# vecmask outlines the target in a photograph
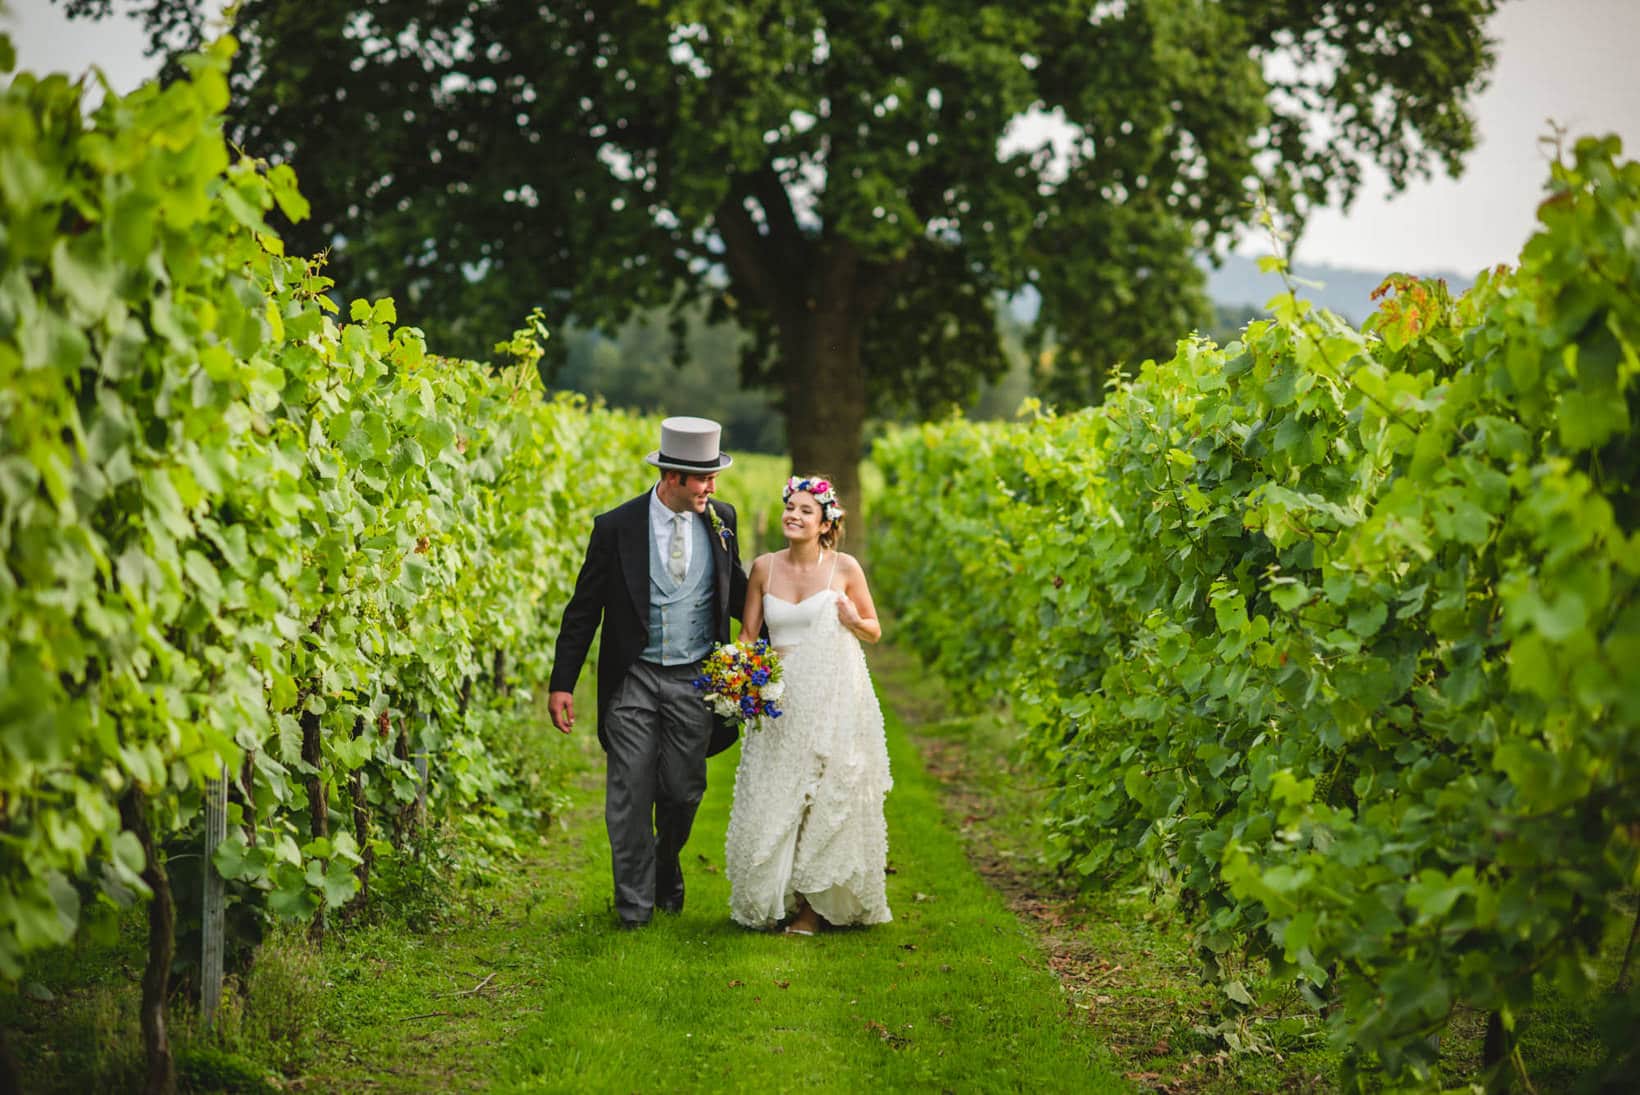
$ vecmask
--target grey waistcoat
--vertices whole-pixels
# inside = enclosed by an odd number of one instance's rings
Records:
[[[649,534],[649,609],[648,642],[640,657],[643,661],[664,665],[689,664],[705,656],[712,647],[714,630],[715,565],[706,516],[697,514],[690,524],[693,537],[689,567],[682,582],[675,582],[668,572],[655,537]]]

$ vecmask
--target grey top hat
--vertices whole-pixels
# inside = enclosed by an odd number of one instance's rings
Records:
[[[733,459],[720,452],[721,425],[714,421],[697,417],[668,417],[661,424],[660,449],[645,456],[646,462],[659,468],[701,474],[708,474],[730,467]]]

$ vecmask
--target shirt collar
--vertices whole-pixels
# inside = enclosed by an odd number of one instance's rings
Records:
[[[669,527],[674,516],[679,516],[661,501],[658,495],[658,488],[652,488],[650,495],[650,514],[652,525],[658,528],[663,527]],[[686,510],[681,514],[685,519],[686,527],[690,525],[691,521],[696,515],[692,510]]]

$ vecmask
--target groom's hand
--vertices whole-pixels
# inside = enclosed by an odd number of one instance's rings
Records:
[[[549,712],[553,723],[559,731],[566,734],[570,733],[575,720],[573,697],[572,693],[565,691],[554,691],[549,693]]]

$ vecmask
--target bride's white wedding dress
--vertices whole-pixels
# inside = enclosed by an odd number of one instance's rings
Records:
[[[841,593],[828,587],[795,604],[765,592],[762,602],[772,644],[781,651],[785,690],[781,715],[744,734],[726,840],[726,872],[731,885],[731,916],[738,924],[768,929],[797,911],[799,893],[833,925],[876,924],[891,920],[885,894],[886,834],[882,800],[892,785],[881,714],[860,642],[841,625],[836,606]]]

